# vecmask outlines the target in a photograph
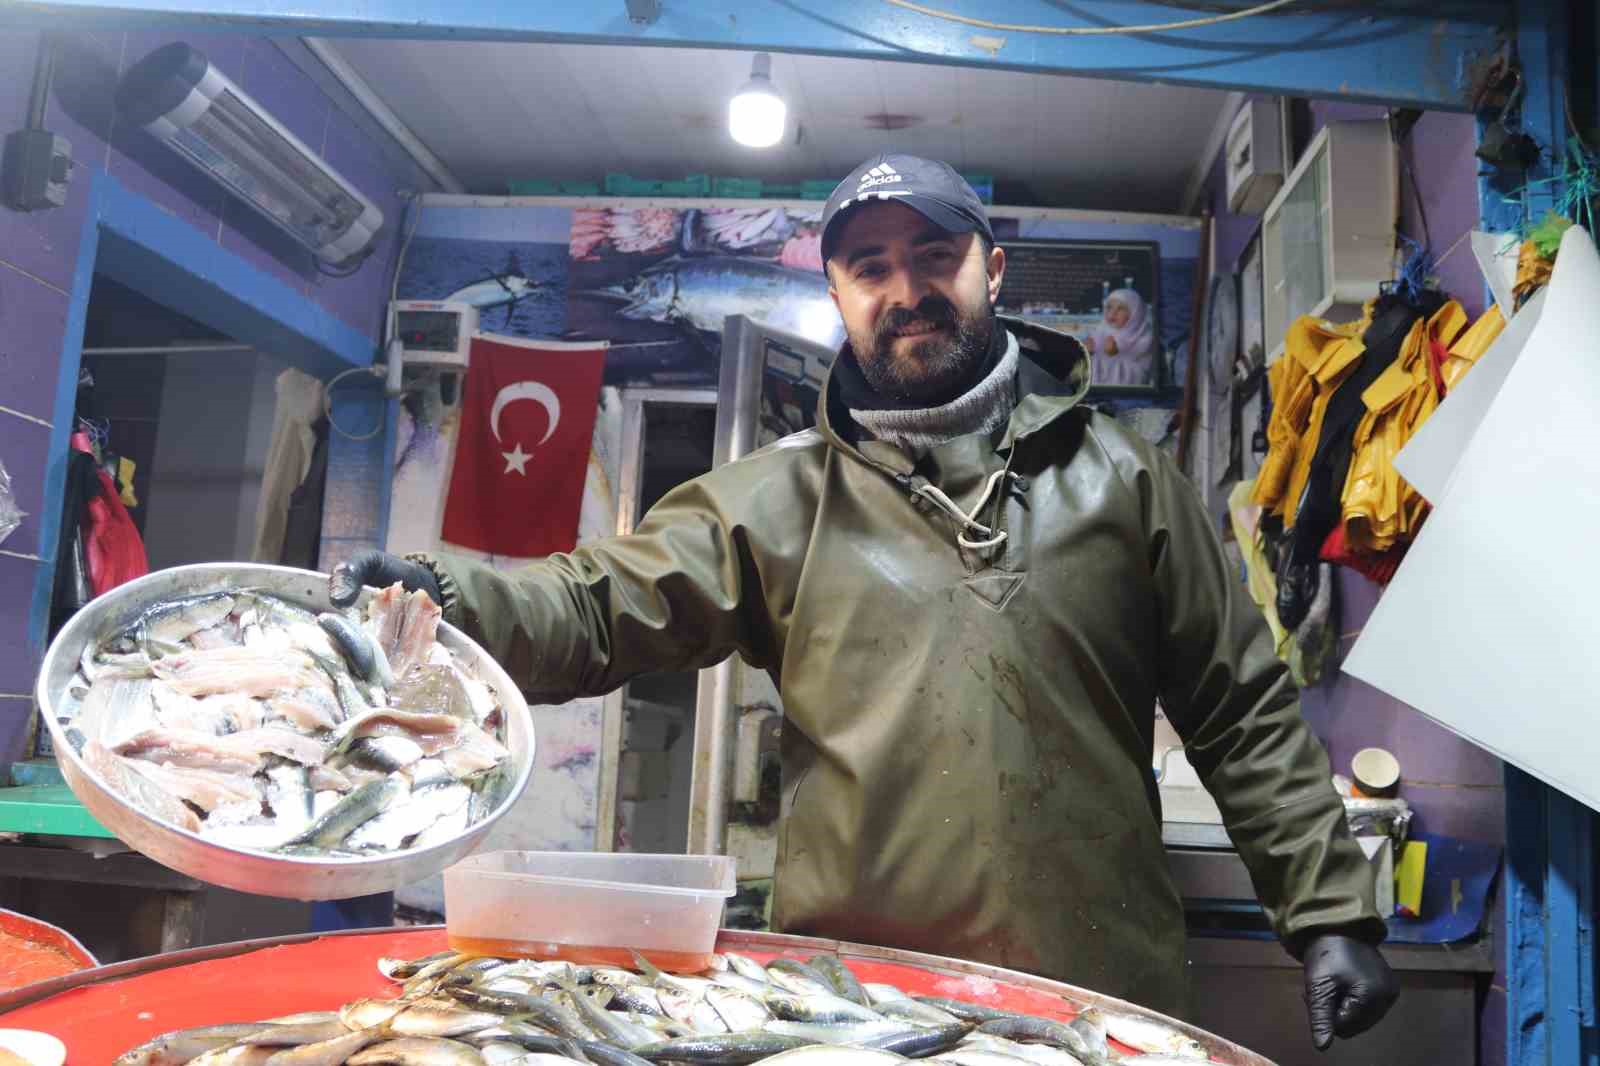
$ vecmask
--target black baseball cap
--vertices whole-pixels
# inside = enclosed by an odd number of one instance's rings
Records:
[[[852,208],[875,201],[896,201],[916,210],[930,221],[952,233],[977,232],[993,244],[994,238],[982,201],[968,183],[947,163],[904,154],[880,154],[860,164],[830,195],[823,210],[821,248],[824,264],[830,259]]]

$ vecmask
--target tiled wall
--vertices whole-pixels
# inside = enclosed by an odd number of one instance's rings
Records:
[[[1363,747],[1380,746],[1395,754],[1403,769],[1402,793],[1416,811],[1416,829],[1502,844],[1505,838],[1503,771],[1499,759],[1438,725],[1410,707],[1348,675],[1336,671],[1325,683],[1301,692],[1302,714],[1327,745],[1336,770],[1348,773],[1352,755]],[[1402,174],[1402,230],[1421,241],[1425,213],[1433,254],[1443,257],[1439,267],[1440,285],[1476,317],[1485,307],[1484,285],[1467,242],[1458,240],[1479,223],[1475,121],[1471,115],[1426,112],[1413,129],[1408,157],[1414,173]],[[1259,225],[1259,217],[1234,215],[1227,212],[1220,158],[1209,180],[1219,268],[1232,269]],[[1342,603],[1341,659],[1348,653],[1382,593],[1379,587],[1352,570],[1337,570]],[[1504,1061],[1504,974],[1503,961],[1480,1014],[1481,1063],[1487,1066]],[[1384,109],[1365,105],[1313,102],[1312,109],[1316,131],[1329,121],[1382,118]],[[1501,924],[1498,901],[1489,925],[1498,934]],[[1417,639],[1449,639],[1443,634],[1419,634]]]
[[[11,475],[27,521],[0,547],[0,633],[0,763],[18,754],[39,652],[26,641],[31,592],[43,558],[53,554],[53,546],[41,545],[39,532],[49,435],[71,290],[87,208],[91,171],[100,171],[197,229],[256,268],[285,283],[353,327],[375,338],[381,323],[400,212],[396,180],[379,147],[267,38],[201,33],[73,33],[63,36],[45,126],[70,141],[76,166],[65,208],[24,214],[0,207],[0,456]],[[387,224],[376,251],[353,277],[335,280],[311,270],[306,253],[167,148],[115,117],[114,90],[121,72],[158,47],[179,38],[196,47],[379,206]],[[0,134],[23,128],[40,34],[11,28],[0,34]]]

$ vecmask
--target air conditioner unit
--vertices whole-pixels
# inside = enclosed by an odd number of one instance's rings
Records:
[[[1232,122],[1225,143],[1226,190],[1230,211],[1241,214],[1261,214],[1282,186],[1287,156],[1280,100],[1250,100],[1240,110]]]
[[[1398,206],[1398,172],[1395,146],[1386,120],[1332,122],[1318,133],[1264,214],[1262,232],[1264,333],[1271,361],[1282,355],[1288,325],[1307,313],[1342,321],[1358,317],[1362,303],[1378,294],[1378,286],[1393,277]]]

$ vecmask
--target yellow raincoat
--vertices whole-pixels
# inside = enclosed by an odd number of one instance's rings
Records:
[[[1361,339],[1371,320],[1375,301],[1368,301],[1360,321],[1340,325],[1311,315],[1298,317],[1287,332],[1285,354],[1268,369],[1268,383],[1274,406],[1267,430],[1269,447],[1250,499],[1268,512],[1282,517],[1285,529],[1292,528],[1319,440],[1328,403],[1340,384],[1358,364],[1365,349]]]
[[[1346,546],[1354,552],[1381,553],[1413,538],[1426,514],[1428,503],[1397,472],[1393,458],[1439,405],[1441,388],[1452,388],[1502,331],[1505,321],[1494,306],[1467,329],[1468,315],[1457,301],[1451,300],[1426,321],[1418,320],[1402,343],[1398,358],[1361,394],[1366,410],[1353,435],[1350,467],[1341,497]]]

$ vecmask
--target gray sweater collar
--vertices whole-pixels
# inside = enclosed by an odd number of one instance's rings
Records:
[[[902,448],[930,448],[965,435],[992,432],[1005,424],[1016,404],[1016,378],[1019,360],[1017,338],[1007,330],[1005,352],[990,374],[956,399],[941,406],[917,409],[850,409],[850,414],[857,424],[878,439]]]

